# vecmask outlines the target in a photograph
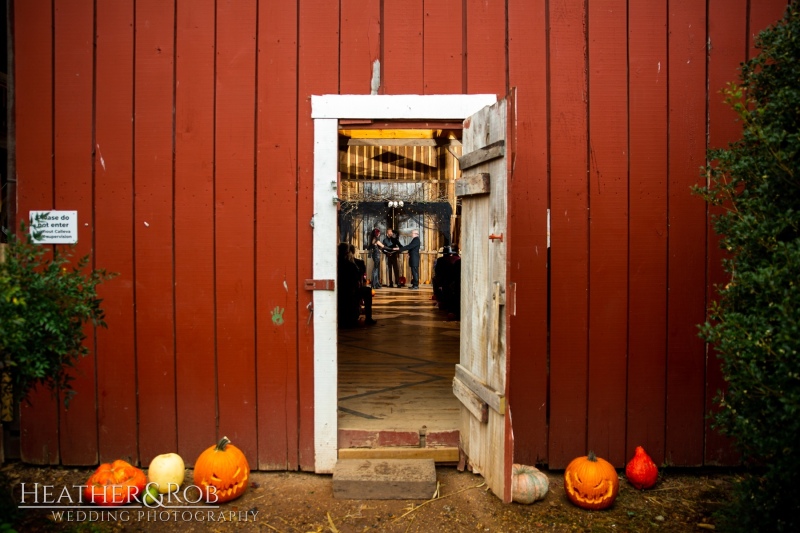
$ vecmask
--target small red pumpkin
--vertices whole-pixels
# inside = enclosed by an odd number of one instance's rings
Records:
[[[209,503],[220,503],[230,501],[242,495],[248,489],[250,468],[246,457],[238,448],[233,445],[227,437],[223,437],[216,446],[212,446],[200,454],[195,463],[193,477],[193,482],[203,493],[205,501]]]
[[[613,466],[603,459],[596,456],[591,450],[587,456],[579,457],[572,460],[567,467],[564,474],[565,482],[565,490],[570,501],[581,508],[596,510],[604,509],[612,505],[618,494],[619,486],[617,473]]]
[[[117,460],[112,463],[101,464],[88,480],[84,489],[84,500],[100,506],[109,506],[124,505],[135,499],[142,493],[147,482],[146,476],[143,471],[122,460]]]
[[[651,488],[656,484],[658,477],[658,468],[652,459],[641,446],[636,446],[634,457],[626,465],[625,473],[628,480],[634,487],[641,490]]]

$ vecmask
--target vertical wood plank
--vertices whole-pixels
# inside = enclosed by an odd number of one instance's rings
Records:
[[[709,41],[708,78],[709,148],[724,148],[741,135],[741,125],[732,109],[725,102],[721,90],[730,82],[738,80],[738,67],[746,58],[747,44],[747,0],[722,2],[718,0],[709,0]],[[718,297],[716,287],[727,283],[727,276],[722,269],[722,262],[725,255],[719,244],[720,239],[713,228],[711,217],[722,213],[723,208],[711,206],[709,210],[708,241],[708,279],[707,306]],[[738,457],[733,451],[730,441],[711,428],[711,420],[705,420],[705,441],[704,464],[730,465],[738,463]],[[706,412],[713,412],[716,408],[714,399],[718,391],[724,389],[725,383],[714,345],[708,347],[706,366]]]
[[[244,452],[251,464],[257,464],[255,374],[254,227],[255,99],[256,5],[254,0],[242,1],[217,1],[217,56],[215,138],[215,227],[217,346],[219,436],[226,435]]]
[[[667,7],[665,0],[642,3],[631,3],[629,7],[629,70],[630,178],[628,355],[626,458],[632,457],[636,446],[643,446],[659,465],[664,460],[665,416],[667,277]]]
[[[93,180],[91,148],[93,143],[93,54],[94,13],[93,0],[80,0],[67,5],[60,3],[55,6],[55,208],[61,210],[78,210],[78,241],[74,248],[75,260],[92,252],[94,225],[92,203]],[[97,435],[94,333],[92,326],[86,326],[84,344],[89,350],[89,354],[78,362],[72,373],[75,379],[72,384],[74,393],[67,409],[61,404],[60,429],[60,445],[62,461],[67,464],[80,465],[92,465],[97,463]],[[67,246],[59,245],[60,250],[67,251]]]
[[[588,14],[589,33],[590,159],[590,206],[589,351],[588,443],[596,453],[618,467],[625,465],[626,392],[628,289],[628,189],[627,12],[625,0],[617,0],[602,3],[590,2]]]
[[[514,447],[514,462],[531,465],[547,462],[547,404],[548,366],[547,261],[548,255],[547,232],[548,183],[547,98],[547,72],[546,1],[513,0],[509,2],[509,83],[511,87],[524,87],[524,97],[517,98],[517,147],[514,173],[509,184],[509,214],[508,218],[510,281],[516,284],[516,315],[510,318],[509,347],[509,407],[513,415]]]
[[[587,91],[585,42],[586,38],[585,27],[586,7],[584,3],[559,1],[550,3],[550,28],[549,59],[550,83],[550,137],[551,267],[550,398],[549,467],[564,468],[573,457],[586,454],[587,381],[588,377],[588,186],[586,179],[588,168],[587,152],[588,118],[586,101]]]
[[[30,210],[54,209],[53,112],[54,107],[53,50],[53,9],[51,0],[33,0],[29,2],[19,2],[14,4],[15,46],[15,110],[18,117],[16,128],[16,153],[18,217],[27,224]],[[29,402],[21,402],[20,409],[21,457],[23,461],[35,464],[56,464],[60,462],[58,435],[58,406],[50,391],[40,385],[28,395]]]
[[[423,0],[383,0],[383,57],[381,94],[422,94],[424,86],[423,79]]]
[[[483,93],[495,93],[500,99],[508,92],[506,53],[506,14],[503,3],[493,2],[487,2],[483,0],[467,0],[465,17],[466,23],[466,81],[465,88],[468,93],[476,94]]]
[[[704,321],[706,235],[697,229],[706,227],[705,204],[691,193],[691,186],[700,181],[700,167],[705,163],[705,138],[706,76],[705,67],[706,33],[706,13],[704,4],[686,0],[669,3],[669,155],[668,318],[666,441],[665,457],[668,463],[685,466],[702,465],[705,398],[705,347],[697,332],[697,325]]]
[[[370,94],[373,71],[373,63],[380,58],[380,0],[341,0],[340,59],[340,94]],[[292,6],[285,6],[295,12],[296,8]]]
[[[174,0],[137,0],[135,4],[135,125],[134,136],[135,194],[134,215],[136,333],[139,419],[139,447],[141,464],[148,464],[154,456],[177,448],[175,377],[173,263],[173,122]]]
[[[99,2],[97,6],[95,157],[94,162],[95,184],[95,266],[120,274],[114,280],[99,287],[108,326],[97,330],[97,352],[98,442],[100,462],[109,462],[122,457],[134,464],[138,463],[136,382],[129,377],[136,375],[134,318],[133,223],[133,65],[134,38],[132,22],[134,13],[133,0],[125,0],[118,2]]]
[[[424,63],[423,68],[424,94],[459,94],[463,92],[464,51],[463,46],[463,19],[462,0],[424,0],[424,18],[423,45]]]
[[[260,53],[258,57],[258,80],[256,206],[256,274],[257,328],[258,466],[265,470],[298,468],[298,392],[297,345],[298,311],[297,300],[300,283],[297,277],[297,229],[295,225],[297,209],[296,189],[297,185],[297,9],[294,3],[270,3],[259,5],[258,41]],[[275,309],[283,312],[275,317]]]
[[[769,27],[774,25],[778,20],[782,18],[788,4],[787,0],[760,0],[749,2],[749,52],[751,57],[757,54],[758,50],[755,46],[755,39],[760,32]]]
[[[214,388],[216,335],[215,324],[215,281],[214,270],[215,248],[214,219],[214,133],[215,0],[196,0],[192,2],[178,2],[176,18],[175,157],[175,342],[177,442],[177,451],[189,465],[217,439],[217,400]]]
[[[297,111],[298,166],[297,209],[296,221],[297,237],[298,284],[313,277],[312,258],[312,230],[310,222],[313,216],[314,164],[314,126],[311,118],[310,95],[336,94],[338,85],[338,27],[339,13],[338,6],[324,0],[311,0],[301,4],[299,10],[299,52],[298,91],[299,99]],[[312,293],[298,287],[297,350],[299,377],[299,400],[300,406],[299,423],[299,463],[302,470],[314,470],[314,340],[313,327],[310,323],[308,305],[312,303]]]

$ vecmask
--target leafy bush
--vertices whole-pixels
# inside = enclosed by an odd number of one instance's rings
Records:
[[[87,271],[88,255],[72,264],[72,251],[62,252],[56,247],[34,244],[23,223],[22,231],[26,238],[10,237],[4,260],[0,265],[0,361],[3,371],[10,375],[14,399],[18,401],[25,398],[38,383],[47,386],[55,393],[63,392],[67,403],[72,394],[70,369],[75,367],[79,358],[88,354],[89,350],[84,344],[84,325],[91,321],[92,325],[105,327],[104,316],[96,290],[97,285],[114,276],[102,270]]]
[[[800,501],[789,489],[800,476],[800,174],[800,128],[800,1],[792,0],[782,20],[760,34],[757,44],[761,53],[742,66],[740,84],[730,84],[725,91],[727,101],[737,113],[743,125],[743,136],[727,149],[709,151],[709,186],[699,191],[708,201],[721,206],[724,213],[714,219],[715,229],[730,257],[724,262],[731,282],[719,290],[719,302],[711,306],[710,321],[700,328],[705,339],[717,347],[728,389],[717,396],[719,410],[713,416],[716,429],[733,438],[748,468],[731,505],[722,513],[723,526],[739,531],[800,531]]]

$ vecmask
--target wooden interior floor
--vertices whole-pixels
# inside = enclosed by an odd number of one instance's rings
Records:
[[[377,290],[373,302],[373,318],[379,322],[374,326],[339,330],[338,357],[338,412],[339,448],[402,446],[420,446],[420,431],[424,434],[423,446],[457,446],[460,404],[451,391],[455,365],[459,360],[459,321],[447,321],[446,314],[435,305],[430,286],[421,286],[420,290],[382,288]]]

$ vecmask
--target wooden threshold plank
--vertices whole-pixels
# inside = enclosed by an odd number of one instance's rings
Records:
[[[404,448],[395,447],[389,448],[353,448],[339,449],[338,454],[338,459],[432,459],[438,463],[443,463],[458,462],[459,456],[457,447]]]

